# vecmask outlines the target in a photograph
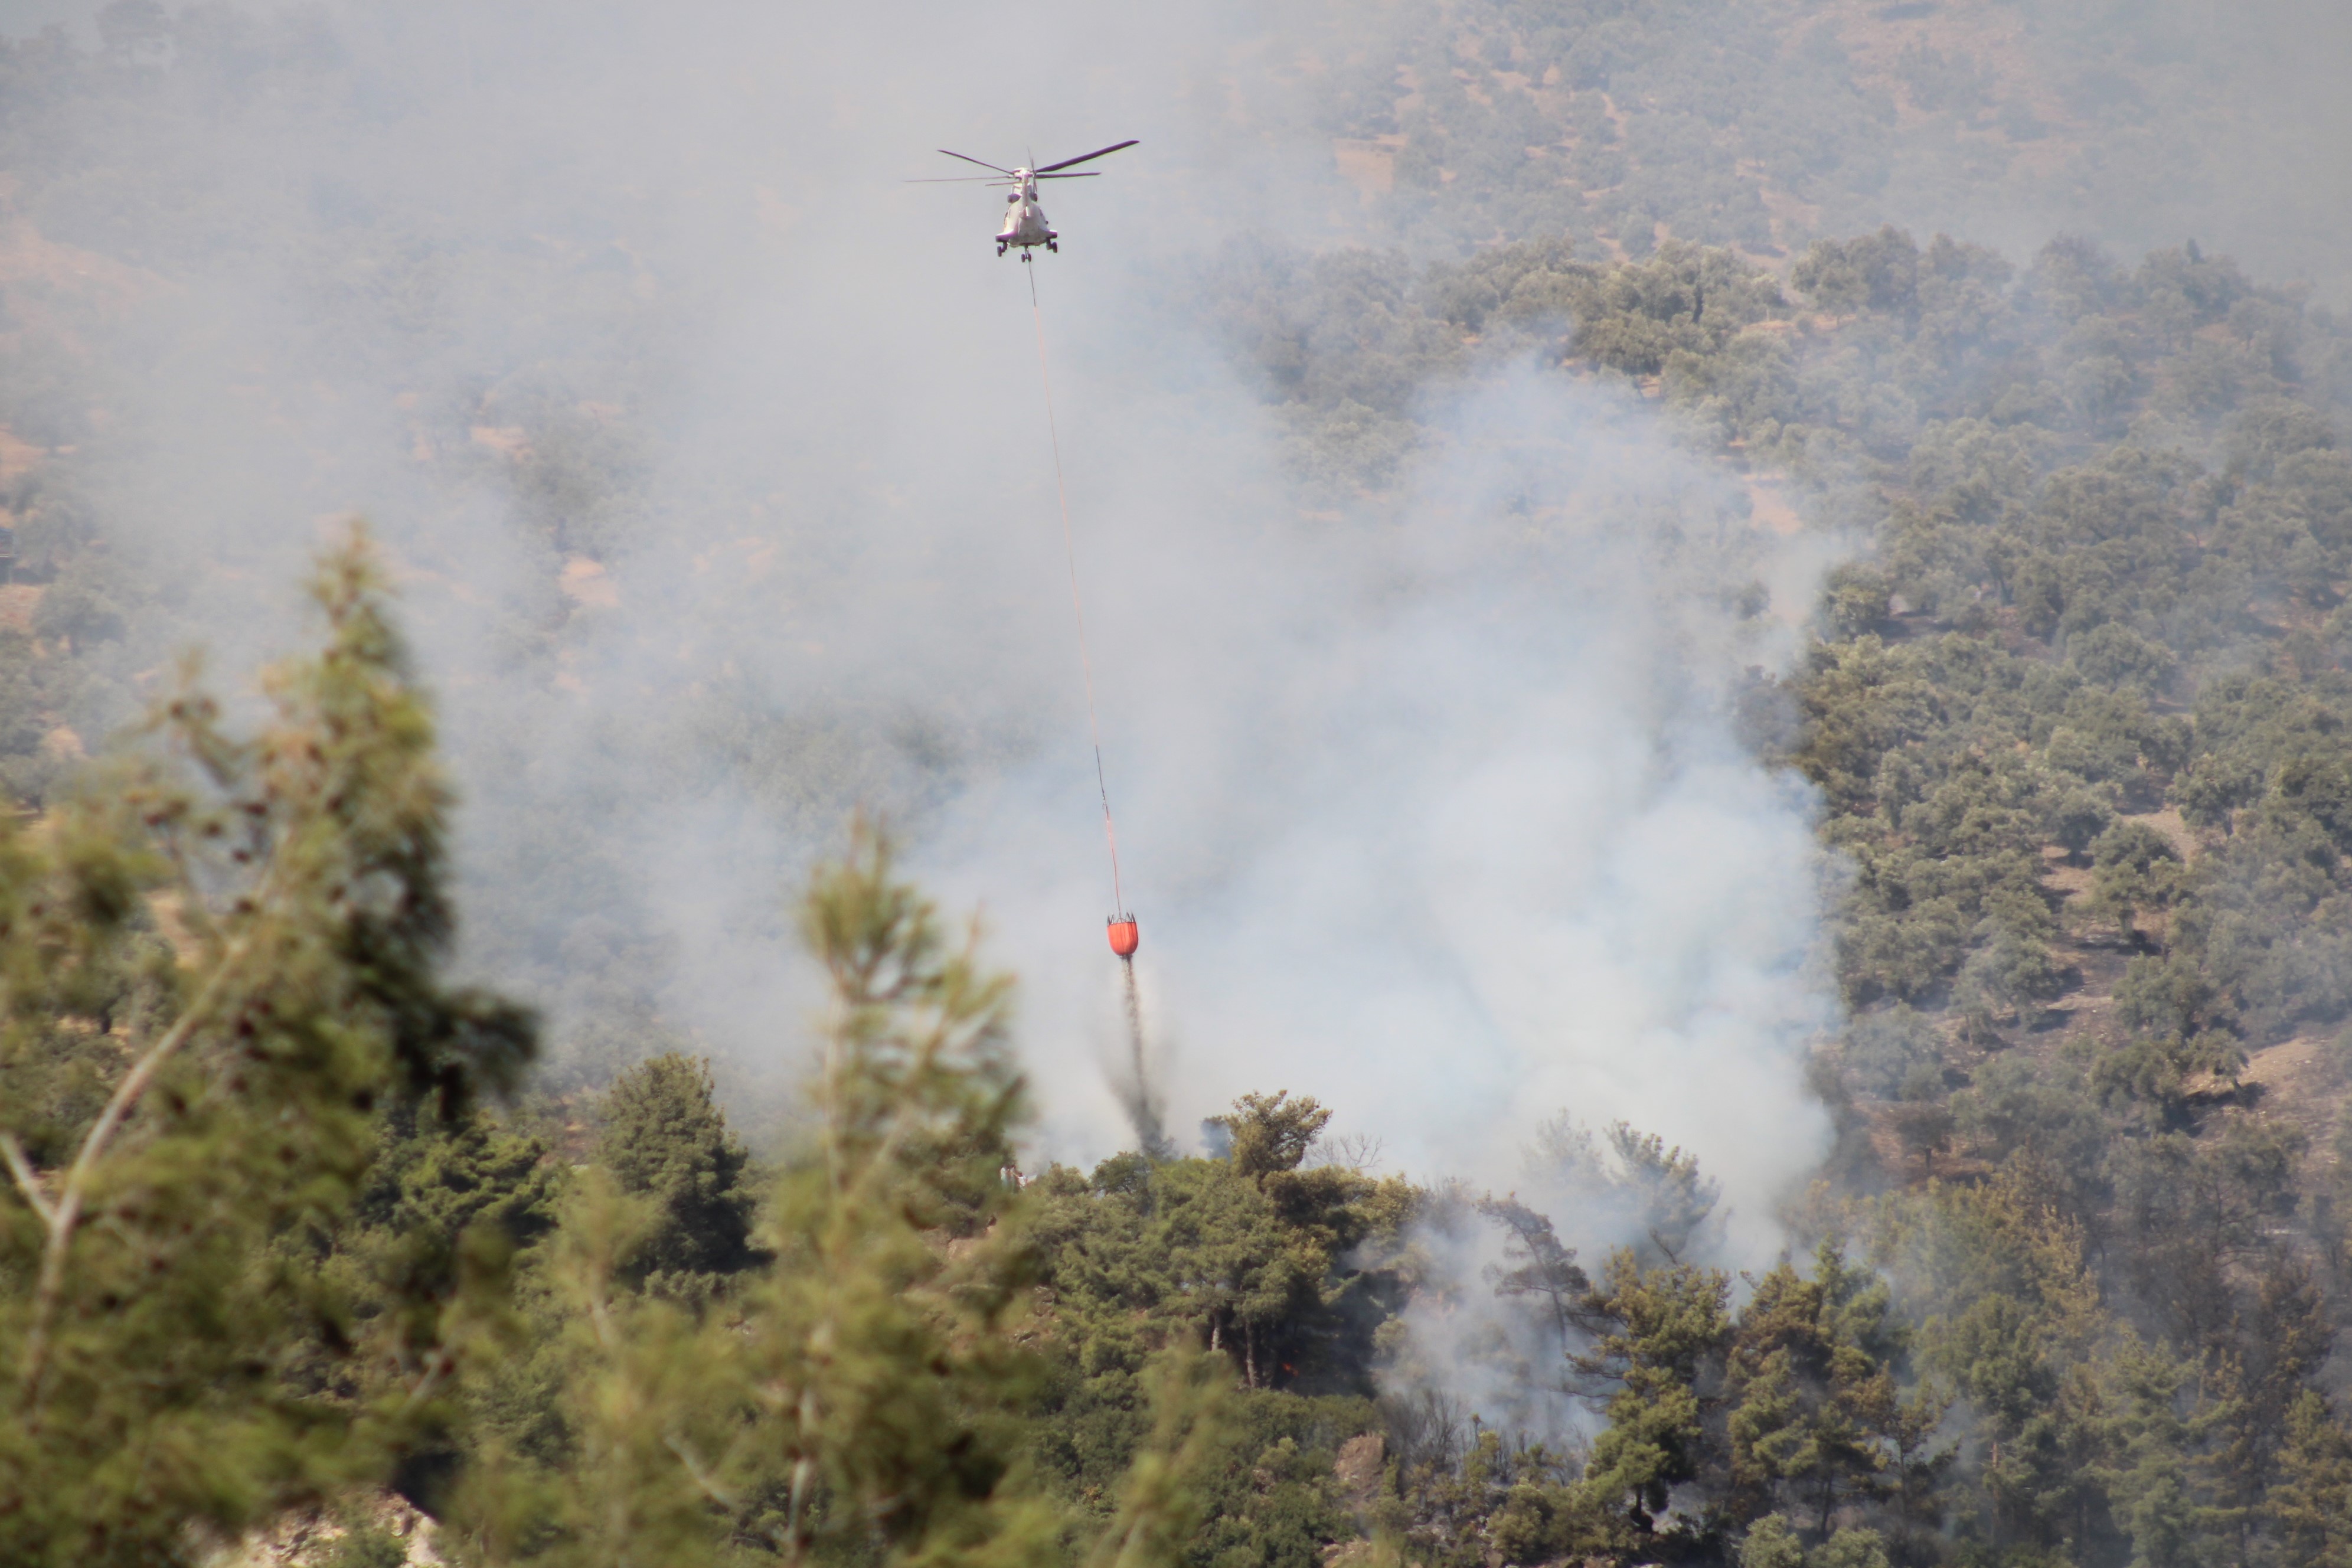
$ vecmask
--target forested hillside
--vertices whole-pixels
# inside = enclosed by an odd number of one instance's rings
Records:
[[[1572,236],[1588,255],[1640,258],[1669,236],[1779,258],[1817,236],[1921,222],[1996,243],[2038,245],[2054,226],[2091,226],[2129,244],[2216,222],[2260,237],[2262,262],[2339,282],[2327,208],[2343,174],[2295,152],[2331,116],[2313,70],[2343,51],[2342,18],[2287,5],[2225,15],[2197,6],[2078,0],[2024,6],[1990,0],[1723,5],[1451,0],[1400,5],[1323,42],[1291,85],[1314,98],[1344,174],[1407,242],[1442,247],[1556,233]]]
[[[1408,363],[1424,374],[1461,374],[1480,352],[1557,353],[1565,374],[1620,379],[1743,477],[1765,528],[1798,512],[1865,526],[1870,543],[1829,583],[1804,668],[1743,694],[1748,733],[1822,789],[1823,837],[1847,866],[1833,958],[1852,1022],[1815,1059],[1815,1086],[1840,1115],[1840,1148],[1791,1221],[1828,1247],[1811,1266],[1741,1285],[1671,1261],[1622,1256],[1598,1287],[1535,1225],[1497,1206],[1524,1262],[1490,1283],[1557,1310],[1570,1347],[1560,1379],[1611,1418],[1589,1452],[1464,1458],[1473,1500],[1430,1480],[1399,1493],[1408,1540],[1456,1540],[1509,1561],[1739,1549],[1746,1562],[1837,1561],[2055,1552],[2070,1561],[2326,1561],[2346,1449],[2324,1402],[2347,1286],[2339,1187],[2347,925],[2332,779],[2347,766],[2341,595],[2352,538],[2352,464],[2341,448],[2347,341],[2333,317],[2188,246],[2123,265],[2080,240],[2053,241],[2020,269],[1985,248],[1891,230],[1809,247],[1779,279],[1732,252],[1669,242],[1645,262],[1580,264],[1562,242],[1525,241],[1433,268],[1346,256],[1262,269],[1227,325],[1315,442],[1308,463],[1379,476],[1412,435],[1399,399],[1399,447],[1365,449],[1357,398]],[[1377,321],[1354,341],[1292,322]]]
[[[480,740],[503,828],[473,868],[402,619],[447,627],[445,532],[334,529],[320,552],[308,645],[246,688],[172,662],[192,642],[242,642],[270,554],[198,497],[158,496],[142,462],[179,437],[139,384],[176,365],[170,302],[261,258],[280,195],[159,175],[173,140],[212,116],[257,136],[380,88],[331,16],[119,3],[95,26],[0,45],[0,494],[15,550],[0,600],[0,1559],[28,1563],[1038,1563],[1213,1568],[2342,1564],[2352,1542],[2352,336],[2327,279],[2239,265],[2214,234],[2131,252],[2093,236],[2241,222],[2266,137],[2244,114],[2294,42],[2154,7],[2117,49],[2117,14],[2059,5],[1412,4],[1306,37],[1230,111],[1280,91],[1332,152],[1334,229],[1379,240],[1310,249],[1244,234],[1133,271],[1142,314],[1180,324],[1258,399],[1292,510],[1316,530],[1379,531],[1449,448],[1448,396],[1517,374],[1568,384],[1654,432],[1740,500],[1751,538],[1807,538],[1837,563],[1798,605],[1735,576],[1752,554],[1723,542],[1706,614],[1793,637],[1797,658],[1731,683],[1721,715],[1754,763],[1802,782],[1828,870],[1822,973],[1840,1005],[1806,1071],[1834,1142],[1773,1213],[1731,1213],[1712,1152],[1563,1108],[1520,1153],[1518,1187],[1391,1166],[1347,1110],[1377,1060],[1251,1089],[1191,1136],[1074,1166],[1041,1153],[1012,978],[911,883],[890,834],[841,808],[876,798],[919,837],[992,756],[1037,745],[1034,718],[777,699],[731,663],[659,684],[573,754],[621,757],[582,799],[546,788],[539,729]],[[601,654],[631,563],[703,548],[742,578],[775,498],[667,490],[692,443],[648,412],[682,307],[559,224],[483,260],[446,216],[322,184],[299,195],[334,239],[291,268],[331,300],[333,380],[299,387],[258,345],[244,417],[327,433],[349,405],[381,413],[438,526],[506,530],[515,567],[465,680],[551,702]],[[661,1003],[675,946],[618,870],[634,807],[702,798],[729,780],[815,863],[790,910],[823,1012],[767,1021],[806,1074],[750,1111]],[[488,296],[548,334],[453,374],[450,321]],[[2252,235],[2269,258],[2307,255],[2317,218]],[[775,526],[795,551],[861,522],[831,514]],[[627,353],[547,349],[592,321]],[[345,482],[326,456],[286,496]]]

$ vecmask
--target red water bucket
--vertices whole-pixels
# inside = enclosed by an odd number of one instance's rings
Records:
[[[1115,954],[1123,959],[1129,958],[1137,951],[1139,944],[1139,924],[1131,915],[1111,919],[1108,922],[1108,934],[1110,946]]]

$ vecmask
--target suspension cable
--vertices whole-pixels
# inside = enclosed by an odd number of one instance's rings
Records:
[[[1026,250],[1023,257],[1030,280],[1039,363],[1047,414],[1059,506],[1084,682],[1090,740],[1093,749],[1114,889],[1113,913],[1123,918],[1126,913],[1120,878],[1115,826],[1108,799],[1102,757],[1095,693],[1066,490],[1058,448],[1058,437],[1035,281],[1036,270]]]

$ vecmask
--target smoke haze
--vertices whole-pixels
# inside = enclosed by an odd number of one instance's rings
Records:
[[[92,498],[184,582],[178,616],[124,656],[126,694],[173,641],[205,640],[231,670],[292,637],[287,585],[327,517],[364,510],[398,557],[420,661],[441,697],[461,789],[471,963],[550,1007],[572,1082],[675,1037],[714,1053],[746,1106],[785,1105],[812,985],[789,957],[788,894],[860,800],[886,809],[943,902],[984,908],[993,952],[1020,972],[1043,1158],[1094,1160],[1131,1139],[1119,1086],[1129,1039],[1100,921],[1109,909],[1024,268],[989,254],[1000,202],[987,186],[901,184],[957,171],[936,146],[1008,162],[1141,137],[1092,181],[1047,187],[1065,249],[1035,270],[1055,384],[1157,1083],[1179,1131],[1249,1089],[1314,1093],[1412,1173],[1509,1185],[1526,1137],[1550,1114],[1626,1120],[1700,1152],[1724,1182],[1746,1258],[1770,1251],[1773,1200],[1817,1158],[1825,1129],[1799,1063],[1836,1007],[1818,960],[1824,875],[1805,787],[1758,765],[1729,721],[1742,670],[1786,666],[1835,540],[1759,531],[1729,475],[1674,447],[1633,394],[1501,360],[1423,395],[1431,440],[1386,495],[1334,505],[1284,468],[1286,430],[1171,281],[1241,238],[1305,247],[1380,236],[1296,100],[1300,47],[1370,36],[1318,10],[510,5],[423,5],[224,11],[219,59],[169,73],[146,120],[57,119],[59,132],[123,146],[143,185],[66,190],[15,226],[14,266],[76,271],[45,309],[89,346]],[[305,90],[246,96],[236,75],[238,29],[312,52]],[[1984,217],[2000,239],[2039,240],[2049,204]],[[95,14],[17,5],[12,33],[63,18],[95,37]],[[2326,220],[2300,206],[2275,248],[2303,257]],[[109,47],[161,58],[116,9]],[[1926,214],[1934,193],[1896,186],[1885,211]]]

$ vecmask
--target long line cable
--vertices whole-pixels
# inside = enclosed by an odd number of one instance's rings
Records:
[[[1115,826],[1108,799],[1101,750],[1096,700],[1066,489],[1058,450],[1058,437],[1035,282],[1034,264],[1024,268],[1029,274],[1039,363],[1047,415],[1059,506],[1085,689],[1090,739],[1094,754],[1114,888],[1113,914],[1123,916],[1126,912],[1120,878]],[[1024,262],[1032,260],[1024,252]]]

